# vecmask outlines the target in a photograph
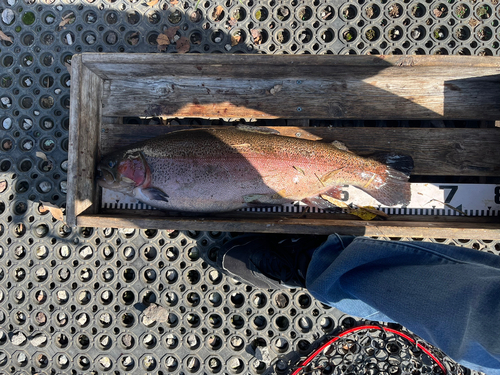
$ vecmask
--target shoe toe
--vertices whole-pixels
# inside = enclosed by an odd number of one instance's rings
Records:
[[[279,281],[275,281],[262,275],[253,263],[248,253],[248,252],[243,251],[238,247],[233,247],[232,249],[226,252],[222,261],[223,268],[228,271],[231,276],[237,279],[254,286],[254,287],[266,289],[280,289],[284,288],[279,284]]]

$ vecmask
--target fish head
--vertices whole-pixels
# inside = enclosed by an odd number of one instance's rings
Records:
[[[97,182],[101,187],[121,192],[127,194],[133,194],[133,190],[137,187],[148,187],[151,180],[151,173],[147,162],[141,151],[126,151],[124,152],[117,152],[106,155],[97,166]]]

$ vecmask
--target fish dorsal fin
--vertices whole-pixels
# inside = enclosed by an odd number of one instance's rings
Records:
[[[346,146],[344,143],[336,140],[330,143],[332,144],[332,145],[339,149],[347,152],[351,152]]]
[[[259,126],[255,126],[243,124],[239,124],[235,127],[239,130],[252,132],[264,134],[269,134],[280,135],[279,131],[267,127]]]

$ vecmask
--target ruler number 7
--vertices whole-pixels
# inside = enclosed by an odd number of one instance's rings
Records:
[[[444,203],[448,203],[447,204],[451,202],[458,189],[458,186],[453,185],[451,186],[439,186],[439,189],[443,190],[448,189],[450,190],[448,194],[445,199]]]

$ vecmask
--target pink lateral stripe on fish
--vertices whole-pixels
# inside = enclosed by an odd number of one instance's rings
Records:
[[[333,144],[253,131],[232,127],[225,129],[198,129],[177,131],[133,145],[105,156],[98,167],[98,183],[103,187],[130,195],[151,206],[166,210],[192,212],[226,212],[254,205],[279,205],[299,200],[322,208],[329,207],[329,203],[319,197],[325,194],[340,200],[340,188],[344,185],[352,185],[366,192],[384,205],[408,204],[411,197],[410,185],[407,178],[414,163],[409,156],[388,155],[383,162],[358,156]]]

